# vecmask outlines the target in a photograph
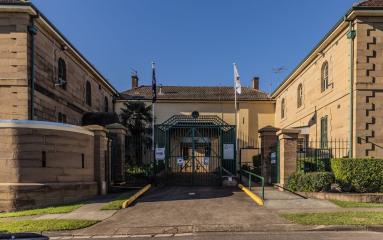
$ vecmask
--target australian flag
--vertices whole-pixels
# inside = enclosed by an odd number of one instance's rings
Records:
[[[153,60],[152,65],[152,103],[155,103],[157,99],[156,83],[155,67],[155,63]]]

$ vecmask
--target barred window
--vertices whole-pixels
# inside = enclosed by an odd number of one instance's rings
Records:
[[[297,90],[297,107],[300,108],[303,104],[303,88],[302,84],[299,84]]]
[[[88,106],[92,106],[92,96],[91,89],[91,85],[89,81],[87,81],[86,84],[86,103]]]
[[[286,105],[284,97],[281,102],[281,117],[282,119],[285,118],[286,114]]]
[[[327,61],[322,64],[321,75],[321,90],[322,92],[328,89],[328,63]]]
[[[64,89],[66,89],[67,82],[66,73],[66,65],[65,61],[61,58],[59,58],[58,63],[58,82],[60,87]]]
[[[104,100],[104,112],[109,112],[109,104],[108,99],[105,95]]]

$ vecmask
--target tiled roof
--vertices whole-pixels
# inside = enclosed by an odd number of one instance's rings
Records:
[[[360,7],[383,7],[383,0],[366,0],[364,1],[360,1],[353,6]]]
[[[234,87],[202,86],[162,86],[160,92],[160,87],[157,87],[157,100],[191,100],[214,101],[225,101],[234,100]],[[120,94],[122,99],[129,100],[136,100],[140,99],[144,100],[148,100],[152,98],[152,90],[151,86],[141,86],[136,88],[125,91]],[[242,87],[242,93],[236,96],[238,100],[271,100],[268,94],[259,90],[247,87]]]

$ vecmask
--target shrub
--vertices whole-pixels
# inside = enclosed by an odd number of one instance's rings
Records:
[[[355,159],[344,158],[340,159],[331,159],[331,167],[337,181],[343,189],[349,190],[362,193],[369,192],[379,192],[383,191],[383,159]]]
[[[116,113],[98,112],[88,112],[84,114],[82,118],[82,124],[83,126],[90,125],[97,125],[104,126],[115,123],[120,123],[118,115]]]
[[[289,190],[293,191],[310,192],[314,192],[329,191],[334,180],[334,177],[332,173],[328,172],[316,172],[306,173],[298,172],[293,174],[288,178],[287,187]]]

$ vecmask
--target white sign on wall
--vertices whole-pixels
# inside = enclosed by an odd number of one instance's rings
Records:
[[[271,164],[276,164],[277,158],[276,152],[272,152],[270,156],[271,160]]]
[[[177,165],[181,167],[184,165],[184,158],[182,157],[177,157]]]
[[[234,144],[223,144],[223,158],[226,159],[230,160],[234,160]]]
[[[165,148],[156,148],[155,151],[155,158],[157,161],[161,160],[165,160]]]
[[[204,165],[209,165],[210,157],[204,157],[204,162],[203,160]]]

